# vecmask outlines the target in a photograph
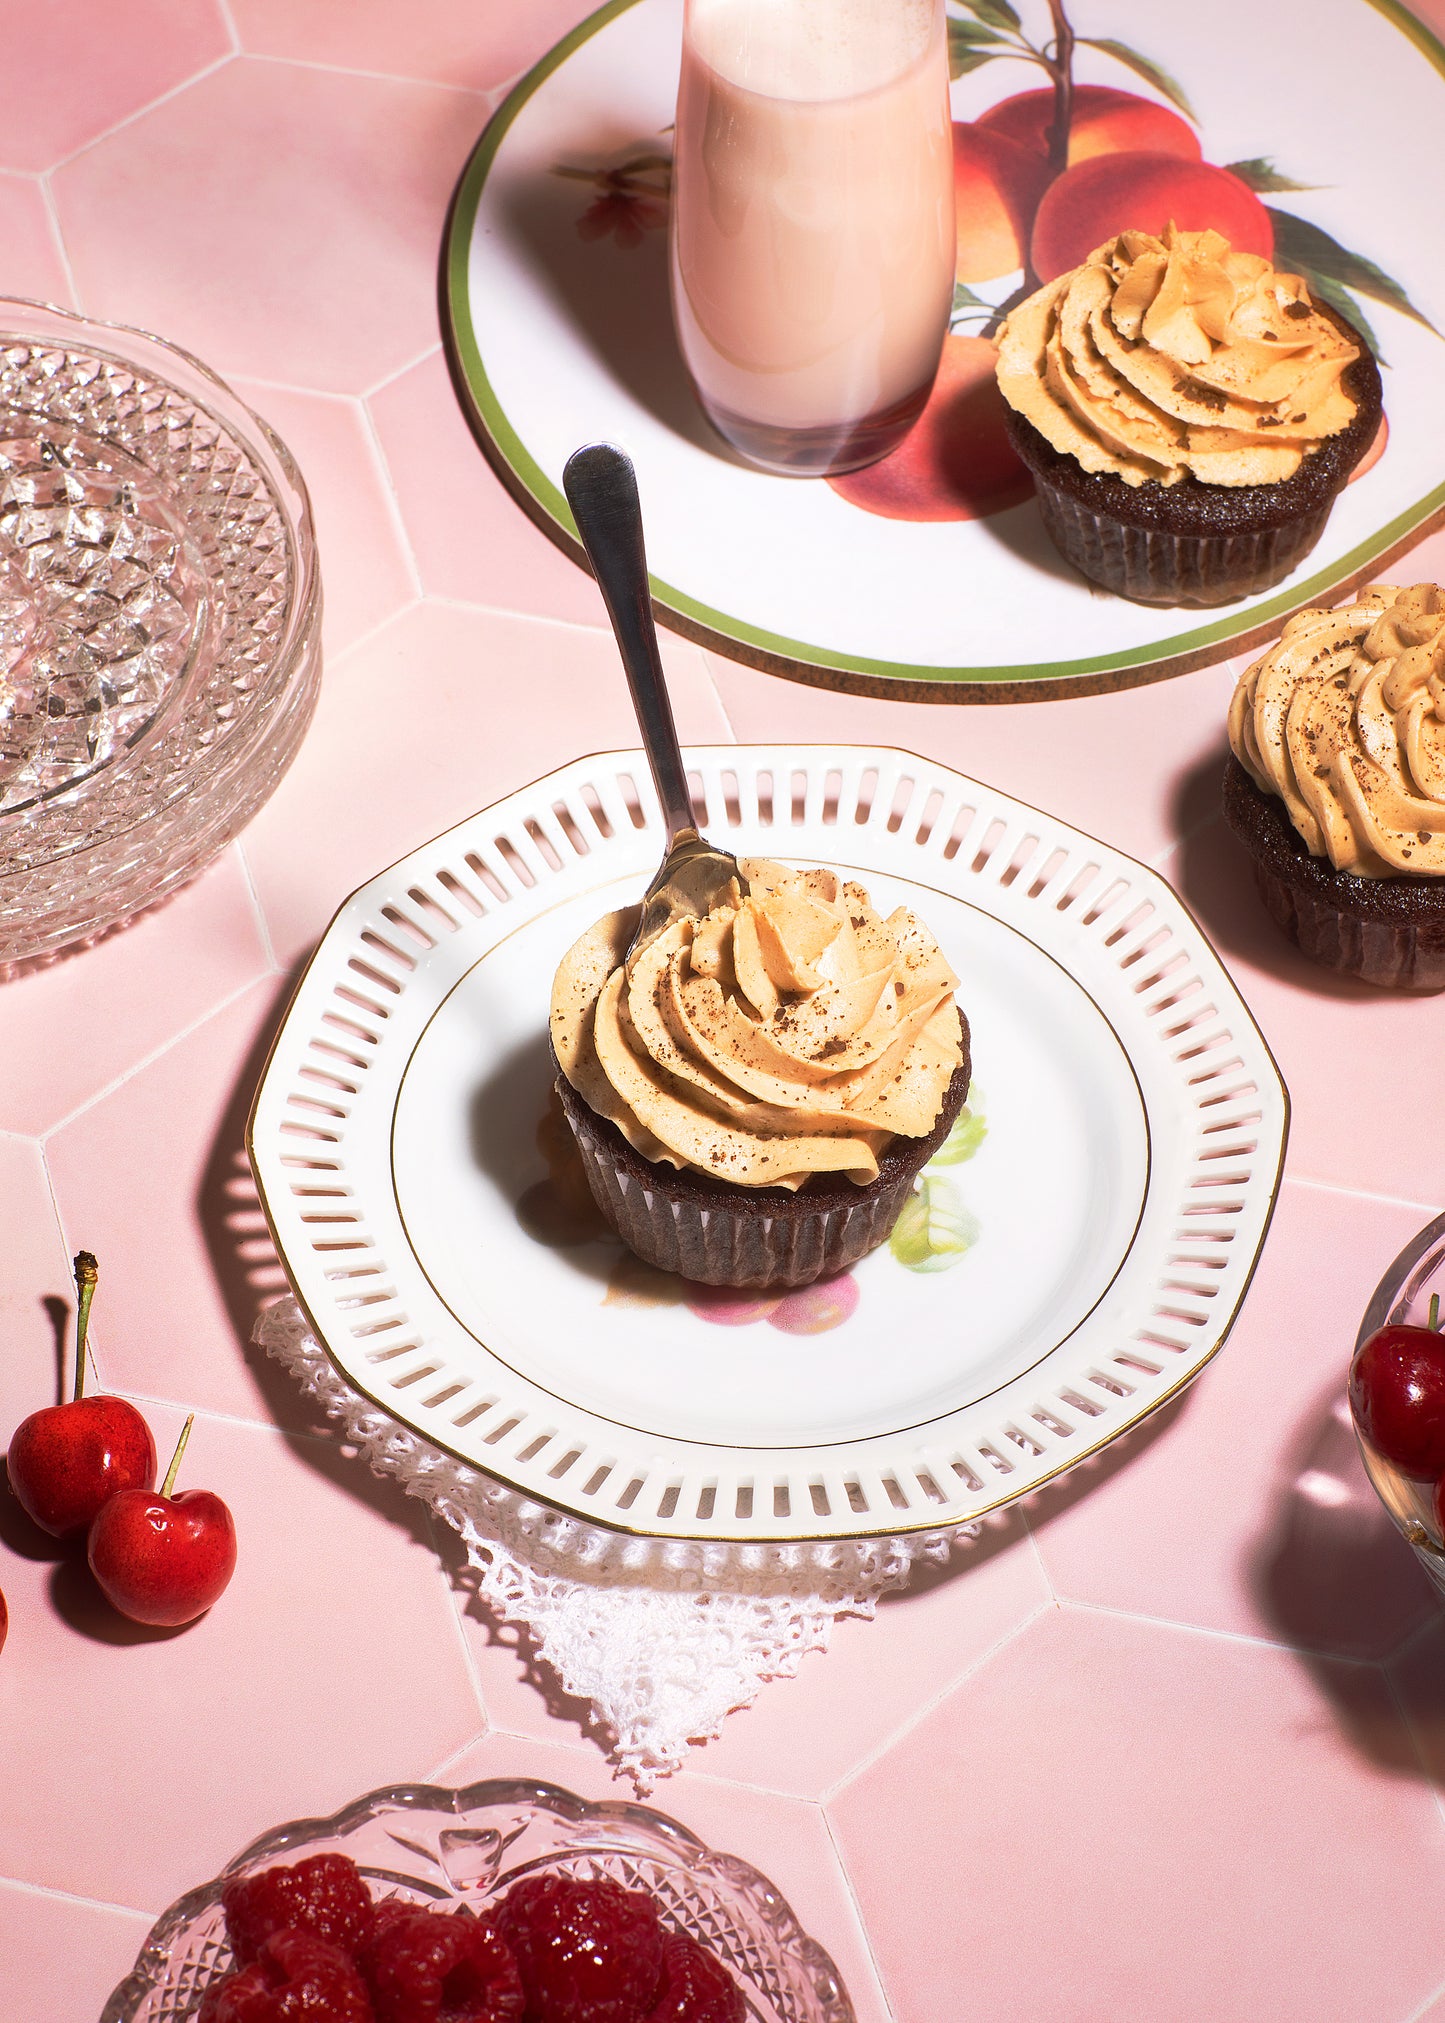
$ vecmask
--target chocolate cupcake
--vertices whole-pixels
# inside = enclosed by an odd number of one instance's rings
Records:
[[[1366,341],[1344,317],[1314,302],[1301,278],[1276,271],[1261,257],[1233,251],[1218,234],[1169,229],[1163,238],[1127,231],[1097,250],[1083,266],[1047,284],[1010,315],[1000,335],[998,374],[1012,443],[1034,477],[1042,519],[1057,547],[1090,581],[1150,604],[1210,606],[1255,594],[1287,576],[1318,541],[1336,496],[1377,435],[1383,408],[1379,372]]]
[[[1273,919],[1304,953],[1327,967],[1376,985],[1427,990],[1445,989],[1445,589],[1423,583],[1407,590],[1375,585],[1346,606],[1297,613],[1275,646],[1246,670],[1231,702],[1224,798],[1225,818],[1252,855],[1257,886]]]
[[[903,907],[884,920],[861,888],[823,869],[798,873],[757,859],[743,866],[749,892],[700,920],[677,920],[624,966],[637,909],[607,915],[575,943],[556,972],[550,1017],[559,1093],[597,1205],[631,1249],[649,1263],[707,1283],[741,1287],[794,1287],[843,1270],[888,1236],[923,1166],[941,1144],[966,1101],[970,1075],[969,1027],[953,1001],[956,979],[925,927]]]

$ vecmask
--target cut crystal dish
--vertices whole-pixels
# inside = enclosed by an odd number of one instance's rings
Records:
[[[590,1803],[550,1783],[492,1780],[455,1790],[428,1786],[400,1786],[372,1792],[332,1818],[294,1821],[258,1839],[216,1878],[182,1897],[154,1926],[132,1972],[108,2000],[99,2023],[174,2023],[193,2014],[206,1990],[231,1969],[220,1896],[230,1878],[322,1853],[345,1853],[357,1863],[377,1897],[480,1908],[526,1874],[550,1872],[611,1880],[654,1896],[665,1926],[686,1931],[719,1958],[742,1988],[753,2023],[853,2023],[854,2011],[832,1959],[802,1929],[777,1887],[743,1860],[710,1850],[681,1824],[649,1808],[620,1802]]]
[[[87,941],[171,893],[224,847],[270,794],[298,746],[312,712],[319,682],[321,593],[307,491],[291,455],[273,433],[205,366],[160,338],[31,302],[0,299],[0,972]]]
[[[1432,1295],[1445,1305],[1445,1217],[1442,1213],[1425,1226],[1390,1265],[1373,1294],[1360,1325],[1355,1347],[1359,1348],[1379,1328],[1389,1324],[1429,1325]],[[1445,1539],[1441,1538],[1433,1509],[1433,1484],[1410,1479],[1376,1452],[1356,1425],[1356,1434],[1366,1472],[1395,1526],[1414,1549],[1417,1559],[1441,1596],[1445,1600]]]

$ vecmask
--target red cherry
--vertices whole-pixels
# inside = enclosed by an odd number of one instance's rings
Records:
[[[83,1396],[89,1314],[97,1276],[96,1259],[83,1251],[74,1259],[78,1298],[74,1391],[71,1401],[37,1411],[23,1421],[12,1436],[6,1463],[13,1493],[34,1522],[51,1535],[63,1538],[86,1531],[103,1504],[119,1490],[151,1490],[156,1479],[156,1450],[148,1425],[135,1407],[117,1396]]]
[[[1445,1474],[1445,1337],[1430,1328],[1392,1323],[1377,1330],[1356,1352],[1350,1370],[1349,1399],[1359,1429],[1376,1452],[1410,1478],[1431,1482]]]
[[[8,1631],[8,1609],[3,1594],[0,1594],[0,1649],[3,1649]]]
[[[117,1610],[136,1622],[170,1628],[188,1623],[209,1609],[228,1585],[236,1563],[235,1526],[226,1504],[210,1491],[190,1490],[172,1498],[170,1493],[194,1420],[188,1417],[161,1491],[124,1490],[109,1499],[92,1523],[88,1545],[89,1565],[104,1594]]]

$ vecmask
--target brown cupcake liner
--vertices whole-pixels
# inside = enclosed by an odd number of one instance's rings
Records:
[[[1115,593],[1149,605],[1209,607],[1257,593],[1284,579],[1316,544],[1329,517],[1334,497],[1289,525],[1236,533],[1205,535],[1172,533],[1162,528],[1134,526],[1086,506],[1035,469],[1036,494],[1045,528],[1065,559],[1090,580]]]
[[[1259,593],[1287,577],[1319,540],[1337,496],[1379,432],[1383,391],[1377,364],[1363,336],[1343,316],[1317,304],[1360,353],[1346,369],[1343,383],[1357,401],[1352,422],[1307,455],[1293,476],[1273,484],[1235,487],[1205,484],[1189,476],[1170,487],[1153,481],[1132,487],[1116,474],[1086,472],[1076,458],[1056,449],[1025,417],[1010,408],[1005,417],[1010,440],[1033,477],[1044,526],[1060,552],[1081,574],[1111,592],[1151,605],[1210,607]]]
[[[1293,828],[1282,802],[1261,790],[1233,756],[1226,766],[1223,805],[1226,820],[1250,853],[1256,886],[1271,918],[1300,951],[1324,967],[1378,987],[1430,991],[1445,990],[1445,880],[1405,876],[1370,880],[1334,869],[1327,859],[1314,858]]]
[[[920,1171],[942,1144],[966,1100],[971,1074],[968,1025],[960,1013],[963,1050],[934,1129],[924,1139],[896,1138],[880,1157],[878,1178],[864,1188],[837,1176],[819,1176],[794,1193],[780,1188],[743,1188],[693,1171],[647,1161],[610,1122],[596,1115],[559,1071],[556,1090],[577,1142],[588,1184],[597,1206],[629,1248],[643,1261],[696,1282],[740,1288],[773,1289],[802,1286],[843,1272],[886,1239],[902,1211]]]

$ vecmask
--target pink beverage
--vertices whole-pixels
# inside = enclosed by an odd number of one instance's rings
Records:
[[[874,461],[899,442],[922,410],[935,376],[952,306],[956,252],[946,33],[942,0],[688,0],[676,125],[672,236],[672,296],[680,345],[702,405],[721,434],[750,460],[772,470],[803,475],[846,471]]]

